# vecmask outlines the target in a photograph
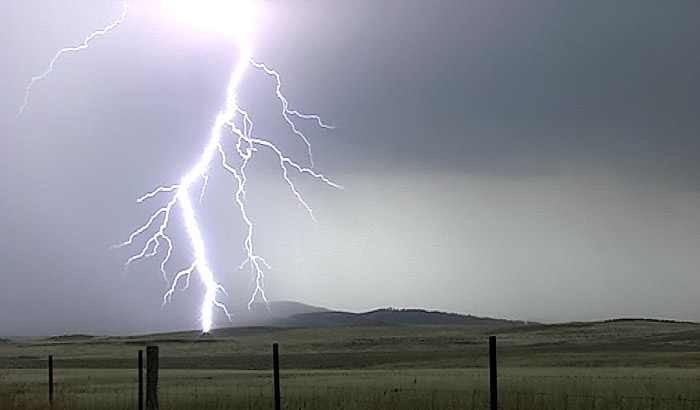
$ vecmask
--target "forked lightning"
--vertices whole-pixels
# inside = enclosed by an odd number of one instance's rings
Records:
[[[163,304],[167,303],[183,279],[187,289],[192,274],[196,271],[205,289],[200,314],[202,330],[208,333],[212,327],[214,309],[218,308],[230,318],[230,314],[220,297],[227,292],[217,280],[208,262],[206,248],[192,198],[194,189],[200,185],[202,190],[195,198],[201,199],[207,186],[209,169],[217,163],[231,175],[236,184],[235,200],[246,228],[243,244],[245,259],[240,267],[249,266],[254,277],[254,286],[247,307],[259,299],[267,303],[264,288],[264,272],[270,266],[256,251],[254,244],[254,224],[247,211],[245,198],[247,166],[259,150],[270,150],[278,159],[281,173],[292,194],[315,222],[313,211],[294,185],[290,172],[305,175],[335,188],[340,186],[315,170],[310,140],[295,124],[295,120],[314,120],[320,128],[332,129],[317,114],[307,114],[290,108],[288,100],[282,92],[282,81],[278,72],[266,65],[253,59],[250,33],[253,23],[254,8],[252,3],[244,0],[171,0],[165,3],[170,11],[189,19],[197,18],[205,26],[222,28],[236,40],[241,50],[228,82],[225,101],[208,134],[206,145],[194,165],[173,185],[160,186],[137,199],[138,203],[167,196],[168,200],[150,216],[145,223],[131,233],[126,240],[113,248],[119,248],[132,245],[142,237],[146,239],[139,252],[126,260],[126,267],[139,259],[161,255],[160,272],[169,283],[169,287],[163,298]],[[270,140],[253,135],[253,119],[238,103],[236,92],[244,74],[249,67],[274,78],[274,93],[280,104],[280,113],[289,128],[289,133],[305,144],[308,154],[309,167],[302,165],[286,155]],[[167,266],[173,251],[173,242],[167,232],[175,209],[180,210],[193,252],[193,259],[189,265],[175,274],[172,279],[168,279]],[[61,49],[50,62],[49,67],[42,75],[32,78],[19,111],[21,117],[24,113],[33,87],[51,73],[57,60],[65,54],[87,49],[92,40],[109,32],[121,25],[132,8],[125,3],[121,17],[108,26],[89,35],[81,45]],[[234,138],[236,149],[229,153],[224,149],[223,138]]]

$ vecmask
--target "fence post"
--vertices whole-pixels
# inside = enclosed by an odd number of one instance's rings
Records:
[[[281,401],[280,382],[279,359],[279,348],[278,343],[273,343],[273,366],[274,388],[274,405],[275,410],[281,410]]]
[[[158,396],[157,392],[158,374],[158,346],[147,346],[146,351],[146,357],[147,361],[146,368],[146,406],[147,410],[158,410]]]
[[[53,355],[49,355],[48,358],[48,376],[49,404],[51,405],[53,404],[54,386],[53,362]]]
[[[143,379],[143,350],[139,348],[138,353],[138,410],[144,410],[144,403],[143,398],[144,400]]]
[[[490,410],[498,410],[498,398],[497,375],[497,357],[496,340],[496,336],[490,336],[489,339],[490,383]]]

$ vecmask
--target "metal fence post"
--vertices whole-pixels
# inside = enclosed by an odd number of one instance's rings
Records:
[[[497,375],[497,357],[496,340],[496,336],[489,336],[489,351],[490,373],[490,410],[498,410],[498,398]]]
[[[51,406],[53,404],[54,386],[53,362],[53,355],[49,355],[48,358],[48,378],[49,402]]]
[[[158,346],[147,346],[146,351],[146,357],[147,361],[146,368],[146,408],[149,410],[158,410],[158,395],[157,391],[158,377],[158,369],[159,365],[158,360]]]
[[[144,410],[144,405],[143,374],[143,350],[139,348],[138,353],[138,410]]]
[[[281,410],[281,401],[280,382],[279,359],[279,348],[278,343],[273,343],[273,366],[274,388],[274,402],[275,410]]]

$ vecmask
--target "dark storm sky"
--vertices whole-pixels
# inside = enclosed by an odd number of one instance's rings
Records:
[[[263,152],[252,165],[248,201],[256,226],[257,246],[273,267],[266,280],[270,300],[295,300],[339,309],[361,310],[384,306],[433,308],[490,316],[547,321],[585,320],[624,316],[647,316],[694,320],[700,319],[700,90],[700,3],[692,1],[658,2],[465,1],[262,1],[254,36],[254,57],[280,70],[292,107],[319,114],[337,129],[320,131],[307,122],[301,124],[313,143],[317,169],[347,187],[342,192],[295,175],[299,189],[314,209],[320,226],[315,226],[282,182],[274,157]],[[53,73],[33,89],[24,117],[16,119],[26,85],[61,47],[79,44],[92,31],[106,26],[121,14],[119,2],[5,0],[0,15],[0,308],[0,336],[78,332],[121,333],[197,327],[201,290],[197,280],[162,310],[160,305],[166,286],[154,258],[123,272],[123,263],[137,248],[110,251],[108,247],[125,239],[162,201],[137,205],[134,200],[157,185],[175,183],[196,159],[224,96],[224,87],[238,52],[237,43],[211,32],[183,26],[135,5],[122,26],[95,41],[87,51],[61,57]],[[209,191],[199,209],[214,270],[231,295],[223,300],[233,306],[248,300],[251,276],[235,268],[243,259],[243,227],[233,201],[234,185],[218,168],[212,168]],[[302,163],[307,163],[303,144],[279,128],[271,79],[249,69],[239,89],[239,103],[259,115],[255,131],[269,137]],[[191,251],[176,216],[172,232],[177,254],[170,266],[172,272],[188,265]],[[217,312],[216,325],[226,325],[225,317]]]

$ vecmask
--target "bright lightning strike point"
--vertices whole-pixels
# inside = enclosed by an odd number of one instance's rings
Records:
[[[230,174],[237,185],[235,200],[246,228],[243,244],[246,258],[239,268],[250,267],[255,284],[248,303],[249,309],[258,297],[267,304],[264,288],[264,268],[270,269],[265,259],[256,253],[254,242],[254,224],[246,207],[245,197],[247,165],[259,149],[268,149],[277,157],[283,178],[292,194],[307,212],[312,220],[316,222],[312,209],[295,186],[289,173],[291,171],[314,178],[334,188],[343,188],[315,170],[310,140],[295,125],[293,118],[315,121],[320,128],[333,129],[316,114],[307,114],[290,108],[288,100],[282,92],[282,81],[278,72],[268,66],[253,59],[251,55],[252,43],[250,36],[254,22],[255,10],[250,2],[242,0],[169,0],[163,5],[173,17],[194,25],[223,32],[233,37],[240,45],[241,51],[228,82],[226,96],[222,109],[216,116],[205,146],[198,159],[176,184],[158,187],[136,199],[140,203],[164,195],[170,195],[170,199],[153,213],[145,223],[131,233],[127,240],[114,247],[119,248],[133,244],[141,236],[148,237],[141,250],[126,261],[126,268],[139,259],[156,256],[164,244],[166,249],[160,263],[160,272],[170,284],[163,298],[163,305],[169,301],[181,280],[185,280],[187,289],[192,274],[196,271],[205,289],[200,312],[200,319],[203,332],[208,333],[213,325],[213,312],[217,308],[223,311],[230,320],[231,315],[218,297],[227,292],[217,280],[208,262],[205,244],[191,197],[192,188],[201,180],[202,188],[199,198],[201,203],[209,178],[208,171],[217,155],[220,159],[220,166]],[[275,94],[280,103],[280,112],[290,131],[306,145],[311,166],[305,167],[286,155],[270,140],[253,136],[253,122],[251,116],[237,102],[236,91],[245,71],[249,66],[275,78]],[[172,254],[173,242],[167,233],[176,204],[180,209],[193,253],[193,259],[188,267],[177,272],[172,280],[168,280],[166,266]],[[46,72],[31,80],[20,110],[20,116],[26,107],[32,86],[47,76],[60,56],[65,53],[85,49],[93,38],[106,34],[124,21],[129,7],[125,4],[122,16],[104,29],[94,32],[80,46],[62,49],[52,59]],[[224,132],[236,140],[237,164],[232,165],[222,143]]]

